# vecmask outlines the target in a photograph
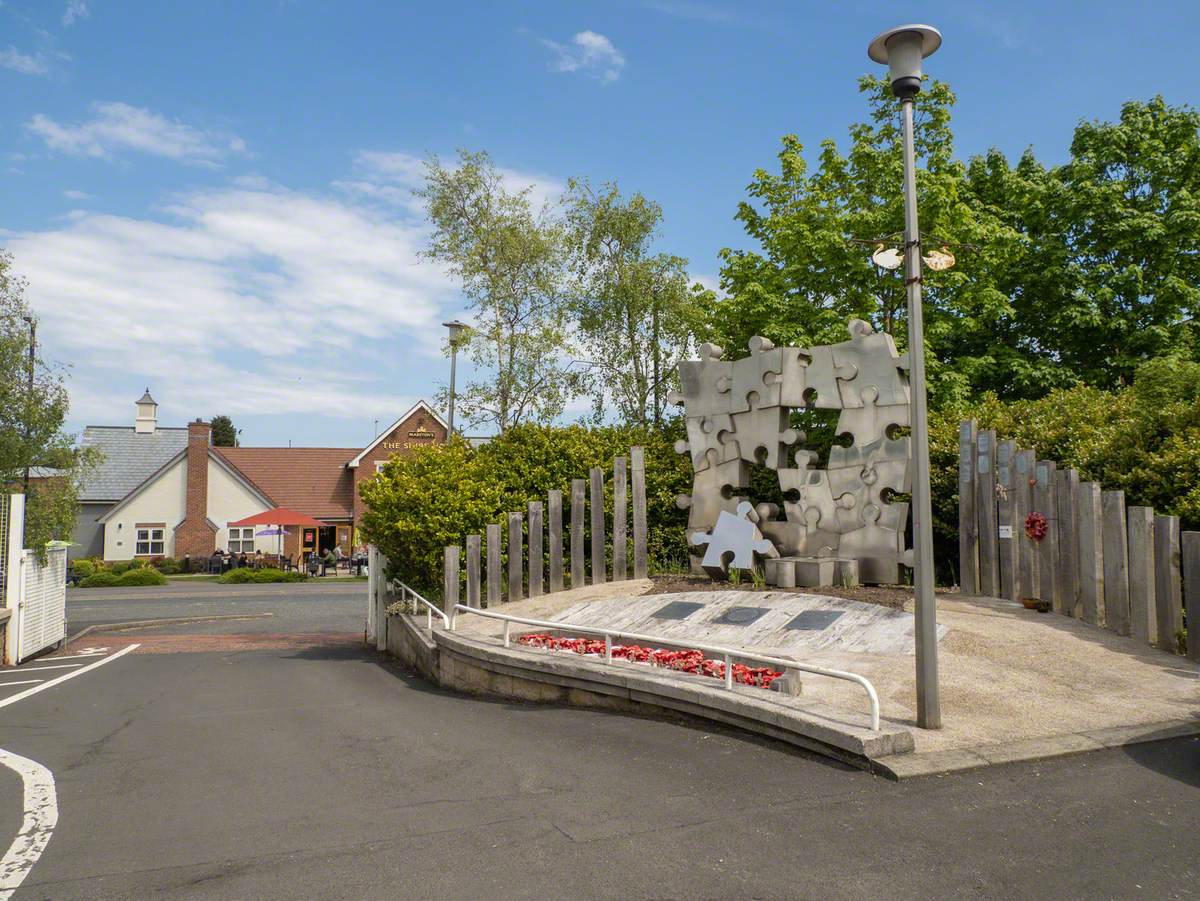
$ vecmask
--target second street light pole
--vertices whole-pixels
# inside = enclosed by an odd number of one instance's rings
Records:
[[[936,603],[935,597],[929,450],[921,288],[921,261],[916,188],[913,106],[921,85],[921,60],[940,47],[941,33],[927,25],[905,25],[880,34],[871,44],[867,53],[874,61],[888,64],[893,92],[901,100],[904,168],[905,247],[905,278],[908,313],[908,348],[911,401],[914,475],[912,485],[914,550],[915,638],[917,725],[926,729],[941,729],[941,719],[938,674]]]
[[[448,438],[453,437],[454,431],[456,388],[455,382],[456,378],[456,361],[457,349],[460,338],[467,326],[456,319],[442,324],[449,329],[449,340],[451,352],[451,361],[448,406]]]
[[[31,316],[25,316],[24,319],[29,326],[29,338],[27,384],[27,399],[26,403],[27,411],[26,431],[27,437],[31,437],[32,427],[34,385],[35,379],[36,353],[36,320]],[[26,448],[27,457],[24,472],[24,494],[28,497],[30,490],[31,469],[28,454],[31,448]]]

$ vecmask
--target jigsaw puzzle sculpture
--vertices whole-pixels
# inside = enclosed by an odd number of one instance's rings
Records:
[[[679,507],[689,509],[688,540],[702,555],[693,556],[693,565],[720,579],[732,569],[750,569],[755,559],[771,559],[767,578],[780,585],[868,582],[897,582],[900,564],[912,561],[903,541],[909,506],[890,497],[910,490],[910,439],[893,434],[911,423],[906,357],[898,354],[890,334],[874,332],[868,322],[851,320],[848,342],[808,348],[777,348],[766,338],[752,337],[747,358],[725,362],[722,349],[709,343],[699,347],[700,358],[679,364],[681,390],[669,399],[686,407],[687,440],[676,443],[677,452],[690,454],[694,469],[692,494],[678,498]],[[804,435],[789,426],[792,409],[840,410],[836,434],[853,438],[849,446],[833,445],[826,469],[816,469],[816,454],[802,448]],[[776,471],[783,494],[783,520],[774,504],[753,505],[748,493],[751,464],[757,463]]]

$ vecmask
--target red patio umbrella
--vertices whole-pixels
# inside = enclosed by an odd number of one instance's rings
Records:
[[[313,527],[324,526],[322,522],[308,515],[285,508],[277,507],[244,518],[235,522],[228,523],[230,527],[263,525]],[[279,555],[282,556],[282,534],[279,538]]]

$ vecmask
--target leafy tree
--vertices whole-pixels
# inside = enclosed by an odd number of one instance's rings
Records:
[[[72,437],[62,430],[70,402],[60,369],[46,362],[40,355],[40,345],[36,346],[31,388],[29,361],[31,321],[37,322],[24,298],[25,281],[12,272],[12,256],[0,250],[0,484],[5,490],[22,491],[26,467],[49,467],[55,472],[51,477],[33,480],[26,503],[26,545],[42,552],[47,541],[68,539],[73,531],[79,480],[97,460],[95,449],[78,452],[72,448]]]
[[[591,365],[594,412],[599,420],[610,402],[625,423],[661,425],[668,390],[676,377],[676,366],[689,347],[701,308],[687,282],[686,259],[650,250],[662,220],[662,207],[637,193],[625,200],[614,183],[607,183],[595,191],[586,180],[570,180],[565,200],[567,232],[575,278],[572,290],[572,304],[578,344]]]
[[[212,435],[212,442],[214,446],[223,447],[236,447],[238,443],[236,430],[230,417],[222,414],[213,417],[211,421]]]
[[[457,407],[470,425],[492,425],[501,432],[521,422],[546,422],[558,416],[580,387],[582,372],[569,370],[565,358],[566,317],[561,293],[565,262],[562,231],[546,210],[532,211],[528,189],[512,193],[504,187],[502,176],[487,153],[460,151],[457,168],[447,168],[434,156],[425,162],[425,185],[415,193],[423,200],[433,231],[427,257],[442,264],[460,280],[475,319],[467,348],[482,377],[467,384],[456,396]]]

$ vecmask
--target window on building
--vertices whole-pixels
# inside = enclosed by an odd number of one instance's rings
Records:
[[[164,546],[165,524],[135,524],[135,556],[164,556]]]
[[[254,553],[254,527],[231,527],[229,530],[229,550],[233,553]]]
[[[382,473],[386,465],[387,461],[375,461],[375,471],[377,474]]]

